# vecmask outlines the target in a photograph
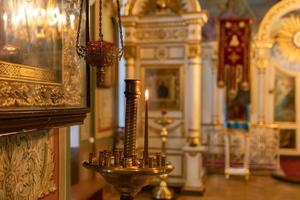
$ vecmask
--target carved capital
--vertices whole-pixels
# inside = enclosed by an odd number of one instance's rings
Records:
[[[127,61],[127,59],[136,58],[136,46],[132,45],[128,45],[126,46],[125,47],[124,56]]]
[[[259,57],[261,58],[257,58],[256,62],[256,66],[259,71],[265,71],[268,66],[269,62],[267,57]]]
[[[189,44],[188,47],[188,52],[187,50],[188,54],[188,58],[202,57],[201,56],[201,46],[199,41],[199,44]]]

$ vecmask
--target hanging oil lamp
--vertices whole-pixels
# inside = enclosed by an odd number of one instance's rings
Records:
[[[106,68],[114,66],[118,63],[118,61],[123,55],[123,48],[124,50],[123,41],[123,36],[121,24],[120,9],[120,4],[119,0],[117,0],[117,9],[119,29],[119,33],[121,45],[121,48],[119,48],[110,42],[104,41],[103,37],[102,28],[102,0],[99,0],[99,39],[100,40],[90,41],[87,42],[86,46],[79,44],[80,33],[81,29],[81,23],[83,8],[83,0],[80,0],[80,7],[79,22],[76,43],[76,51],[78,55],[86,60],[87,64],[93,66],[97,68],[97,87],[105,87],[105,78]]]

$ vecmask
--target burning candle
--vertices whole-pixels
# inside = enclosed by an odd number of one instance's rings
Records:
[[[144,143],[144,157],[145,165],[148,165],[148,105],[149,93],[148,88],[145,92],[145,126]]]
[[[71,14],[69,18],[70,18],[70,23],[71,29],[75,29],[75,15],[73,14]]]
[[[4,31],[8,30],[7,29],[7,24],[8,16],[5,12],[3,15]]]

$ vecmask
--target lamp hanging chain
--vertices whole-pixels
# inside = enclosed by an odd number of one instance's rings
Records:
[[[103,37],[102,26],[102,0],[100,0],[99,5],[99,38],[101,42],[103,41]]]
[[[79,18],[78,27],[76,39],[76,50],[79,55],[84,56],[84,50],[80,47],[79,42],[80,38],[81,24],[82,15],[83,9],[83,4],[84,0],[81,0],[80,3],[80,7]]]
[[[123,56],[124,46],[123,36],[122,25],[120,11],[121,13],[120,8],[120,0],[116,0],[117,2],[117,11],[118,17],[119,31],[120,37],[121,49],[119,53],[119,59]]]

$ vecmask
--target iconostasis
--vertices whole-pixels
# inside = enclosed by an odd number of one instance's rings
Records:
[[[298,116],[297,94],[298,74],[298,62],[297,57],[299,48],[297,43],[298,33],[299,29],[297,25],[299,20],[298,12],[299,1],[288,1],[274,2],[270,4],[256,1],[248,1],[251,9],[240,14],[243,9],[237,11],[238,4],[232,9],[243,17],[247,17],[252,19],[251,32],[252,33],[250,59],[250,87],[248,100],[248,104],[243,112],[237,112],[240,114],[246,113],[247,118],[246,122],[248,126],[246,132],[250,132],[250,163],[252,167],[259,168],[276,168],[278,155],[299,155]],[[216,38],[219,34],[216,21],[209,19],[204,29],[203,36],[206,38],[202,45],[203,71],[203,93],[208,94],[203,96],[202,114],[203,132],[202,142],[210,147],[209,150],[215,159],[220,161],[224,156],[224,144],[223,135],[226,130],[224,127],[228,127],[228,98],[226,88],[217,87],[218,78],[219,52],[218,42],[216,42]],[[238,135],[232,138],[233,149],[232,152],[238,159],[244,151],[244,144],[243,137]],[[239,119],[232,124],[234,132],[242,132]],[[211,8],[213,12],[213,16],[222,12]],[[211,165],[215,166],[221,162],[214,163],[211,161]],[[261,9],[255,8],[261,4]],[[244,99],[247,95],[243,94]]]

